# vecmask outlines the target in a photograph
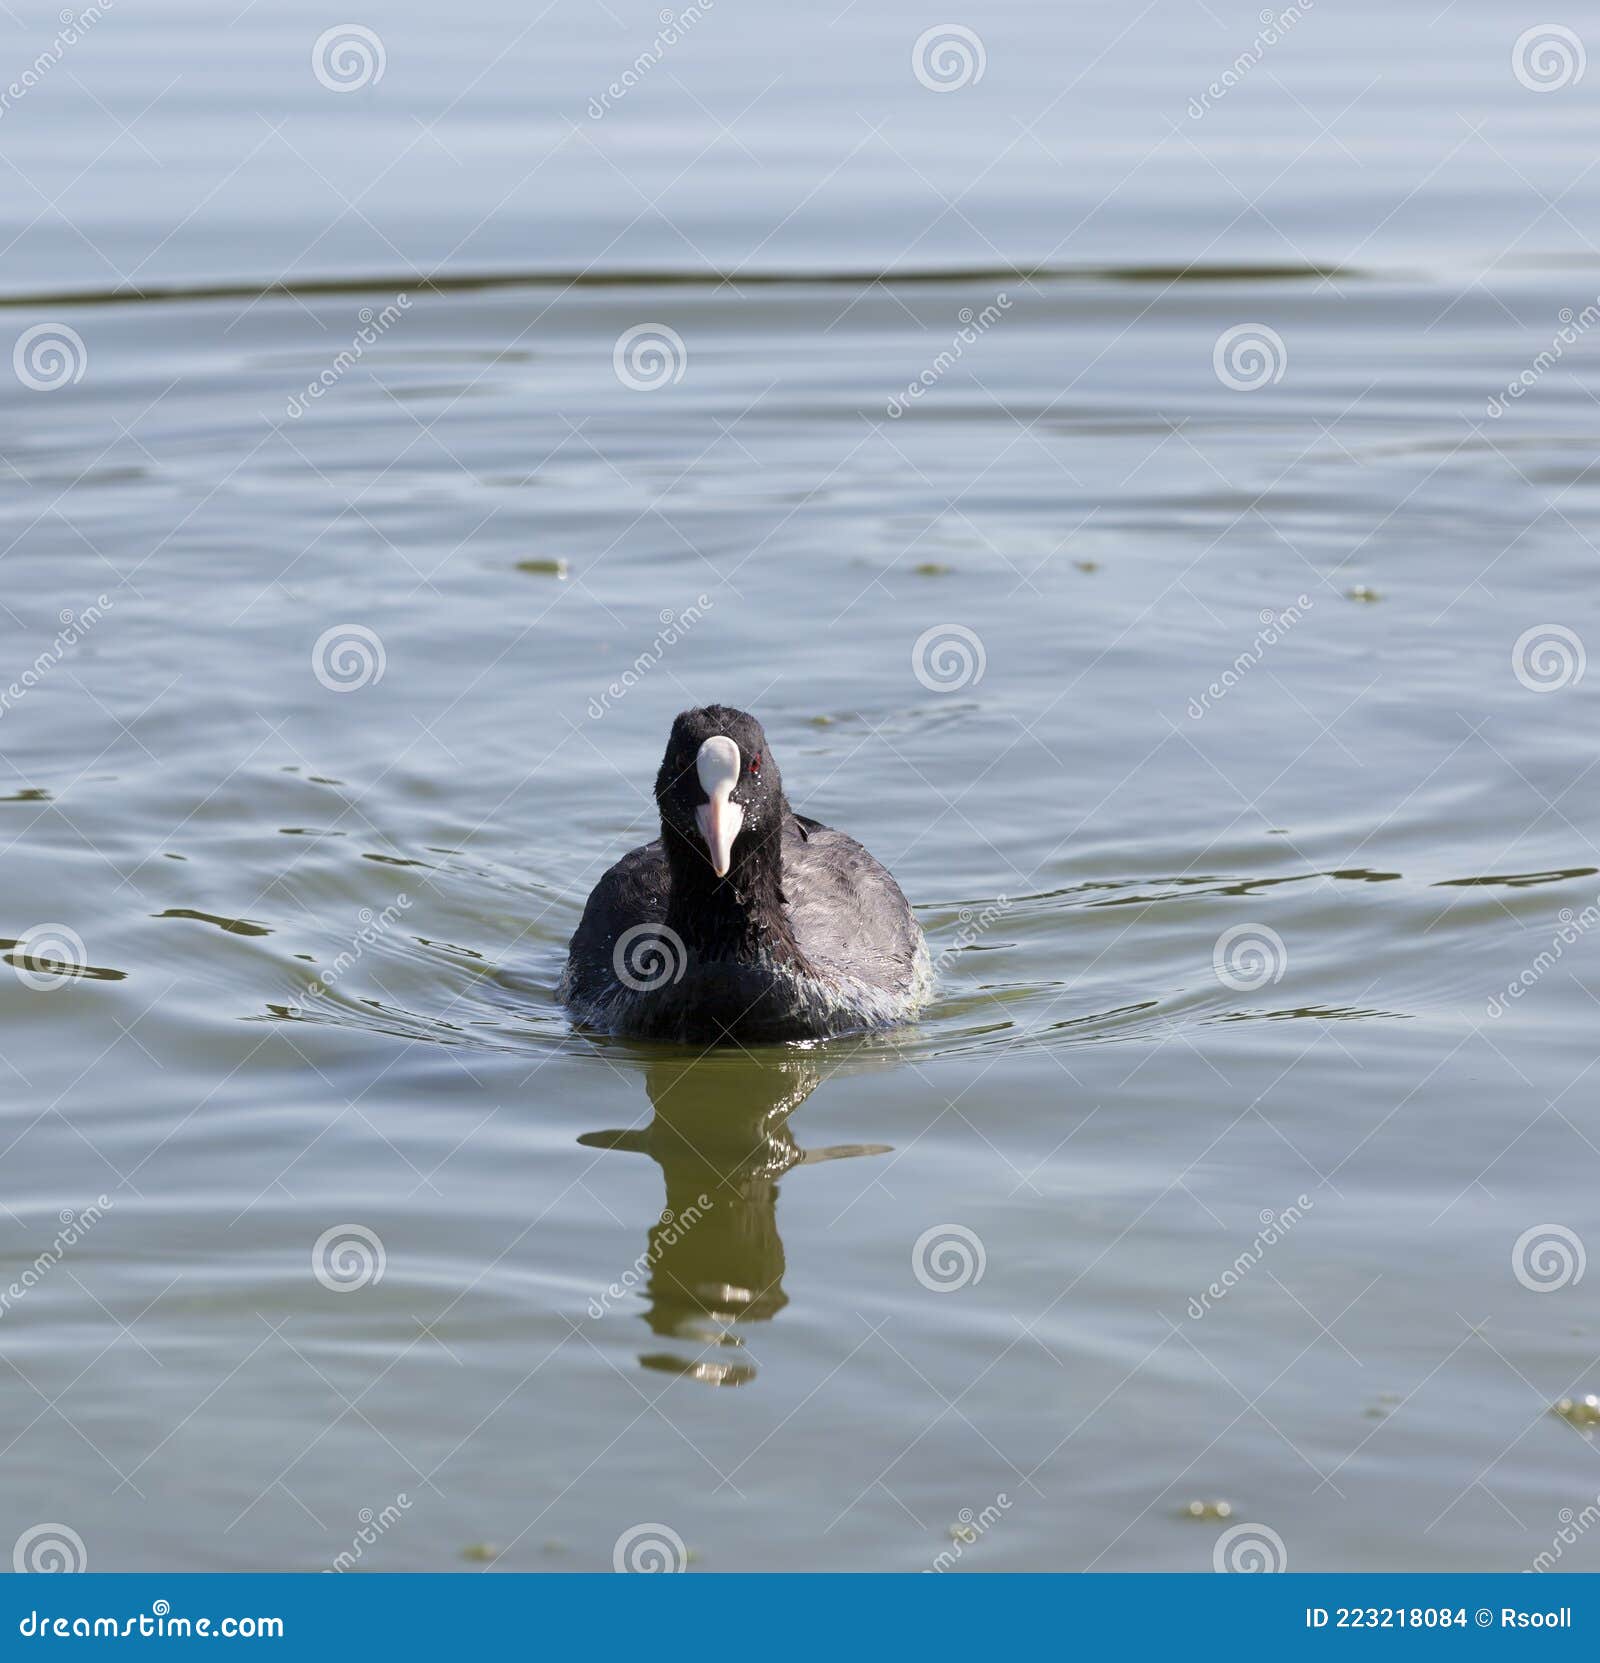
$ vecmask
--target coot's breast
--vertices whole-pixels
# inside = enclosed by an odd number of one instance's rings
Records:
[[[786,827],[783,845],[783,883],[792,927],[810,970],[759,960],[753,963],[699,962],[691,949],[680,964],[671,962],[672,943],[659,943],[647,926],[665,923],[670,876],[660,840],[633,850],[606,873],[592,892],[573,942],[559,993],[581,1023],[609,1032],[656,1038],[764,1041],[826,1036],[888,1025],[912,1015],[932,983],[926,944],[908,904],[891,875],[854,839],[814,821],[801,819]],[[619,975],[619,960],[631,974]]]

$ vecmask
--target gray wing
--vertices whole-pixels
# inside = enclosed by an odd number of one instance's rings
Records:
[[[926,951],[922,933],[904,896],[891,874],[857,840],[808,818],[797,816],[784,842],[784,888],[800,949],[820,969],[852,976],[893,992],[905,992],[917,982],[919,961]]]

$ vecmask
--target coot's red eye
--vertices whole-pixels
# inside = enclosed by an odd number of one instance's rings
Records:
[[[752,775],[758,775],[760,771],[760,765],[761,761],[760,752],[751,756],[749,763],[749,770]]]

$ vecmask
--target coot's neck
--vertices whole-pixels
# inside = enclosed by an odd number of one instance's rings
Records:
[[[735,843],[734,862],[726,879],[715,876],[703,845],[688,838],[664,820],[662,834],[671,881],[665,924],[682,938],[692,958],[748,963],[764,960],[802,970],[806,967],[788,916],[782,881],[782,822],[786,815],[778,814],[771,828],[749,829]]]

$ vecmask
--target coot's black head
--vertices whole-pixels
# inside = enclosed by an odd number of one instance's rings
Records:
[[[667,841],[681,840],[701,852],[716,877],[738,876],[753,860],[776,851],[787,809],[780,775],[759,722],[747,713],[731,707],[712,705],[680,713],[674,723],[654,789]]]

